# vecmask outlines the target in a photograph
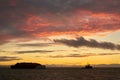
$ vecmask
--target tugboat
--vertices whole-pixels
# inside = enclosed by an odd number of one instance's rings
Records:
[[[89,64],[86,65],[86,66],[81,69],[92,69],[93,67]]]

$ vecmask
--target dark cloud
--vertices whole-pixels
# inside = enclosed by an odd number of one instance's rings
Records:
[[[53,11],[54,12],[59,12],[63,10],[64,11],[72,10],[77,9],[81,9],[79,10],[83,9],[95,11],[106,11],[110,12],[111,9],[111,12],[118,12],[119,10],[120,4],[119,6],[120,2],[119,0],[99,0],[101,1],[97,0],[11,0],[13,1],[5,0],[1,0],[1,10],[4,10],[4,8],[8,9],[12,9],[16,8],[26,12],[30,12],[34,11],[33,14],[36,11],[37,12],[42,10],[42,12],[46,12],[45,11],[49,12]]]
[[[49,35],[49,36],[61,34],[76,34],[74,33],[78,34],[80,32],[84,32],[95,33],[100,32],[113,31],[120,30],[120,26],[119,28],[120,22],[119,16],[120,10],[120,1],[118,0],[1,0],[0,3],[0,44],[3,44],[8,42],[13,39],[22,39],[20,38],[27,39],[33,39],[36,37],[45,37]]]
[[[21,58],[15,57],[4,56],[0,56],[0,62],[8,61],[21,60]]]
[[[86,47],[96,48],[107,49],[116,50],[120,50],[120,45],[118,44],[119,45],[109,42],[99,42],[93,39],[88,40],[84,39],[86,38],[80,37],[75,40],[71,39],[73,40],[61,39],[63,40],[53,40],[57,43],[62,43],[68,46],[74,47],[78,48],[79,47],[87,46]]]
[[[25,11],[27,13],[38,14],[42,12],[44,13],[45,12],[51,12],[55,13],[62,12],[67,12],[71,11],[72,13],[72,11],[77,9],[78,10],[85,10],[99,12],[119,12],[120,2],[119,0],[99,0],[101,1],[97,0],[15,0],[17,1],[13,0],[11,1],[7,0],[1,0],[1,10],[7,9],[11,9],[15,11],[19,14],[18,11],[19,13],[19,11],[15,9],[19,9],[21,12]]]
[[[119,7],[120,9],[120,1],[118,0],[99,0],[101,1],[97,0],[91,0],[92,2],[82,6],[81,8],[85,10],[88,10],[94,12],[98,12],[111,13],[119,14],[120,12]],[[86,5],[87,5],[87,6],[86,7]]]
[[[34,50],[32,51],[17,51],[15,52],[19,54],[32,53],[46,53],[55,52],[51,50],[52,51],[46,50]]]
[[[88,53],[83,55],[79,54],[73,54],[65,55],[61,55],[49,56],[51,58],[63,58],[70,57],[77,58],[84,57],[97,56],[103,56],[112,55],[116,55],[120,54],[120,53],[101,53],[97,54],[93,53]]]

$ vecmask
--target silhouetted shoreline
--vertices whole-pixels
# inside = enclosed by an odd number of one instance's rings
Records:
[[[36,63],[27,63],[23,62],[25,63],[16,63],[15,65],[11,65],[10,68],[13,69],[45,69],[46,67],[47,66]]]

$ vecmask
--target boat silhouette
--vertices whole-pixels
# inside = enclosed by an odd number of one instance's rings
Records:
[[[88,64],[83,67],[81,68],[84,69],[92,69],[93,67],[89,64]]]

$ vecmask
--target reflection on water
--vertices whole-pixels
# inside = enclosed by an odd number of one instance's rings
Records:
[[[38,69],[33,69],[29,70],[31,69],[27,70],[23,69],[19,70],[9,69],[0,69],[0,80],[120,80],[120,68],[106,68],[90,69],[91,70],[86,69],[72,68],[49,68],[44,70]]]

